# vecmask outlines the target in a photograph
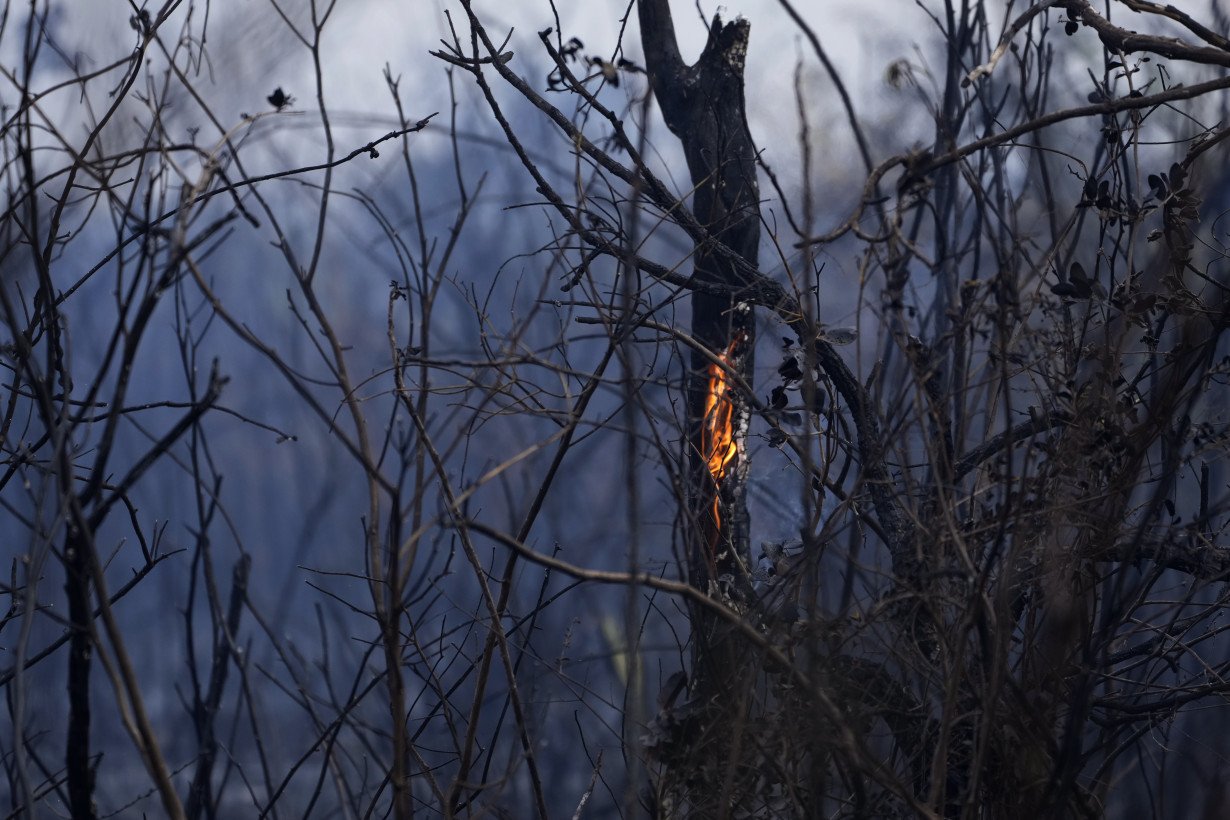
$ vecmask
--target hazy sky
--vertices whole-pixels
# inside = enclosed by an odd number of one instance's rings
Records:
[[[836,99],[810,45],[775,0],[739,0],[726,4],[682,2],[671,3],[685,59],[694,59],[704,44],[706,31],[697,7],[708,21],[717,10],[726,18],[743,15],[753,22],[747,76],[756,93],[749,94],[749,117],[754,132],[798,130],[792,86],[795,65],[802,59],[805,88],[818,116],[833,109]],[[362,48],[333,50],[336,72],[330,72],[331,84],[350,98],[352,89],[381,91],[374,82],[387,60],[395,72],[417,80],[425,104],[445,102],[444,87],[425,52],[437,48],[446,29],[445,9],[461,24],[458,4],[436,0],[414,3],[403,0],[368,0],[362,13],[349,13],[332,35],[364,43]],[[935,39],[935,29],[917,6],[907,0],[888,3],[869,3],[856,0],[801,1],[793,4],[816,33],[853,94],[866,98],[892,97],[883,79],[888,63],[898,58],[917,59],[912,46]],[[640,60],[635,10],[627,0],[560,0],[556,3],[565,39],[574,35],[584,41],[587,52],[609,56],[618,44],[622,16],[631,13],[623,47],[628,58]],[[520,71],[528,72],[541,63],[536,32],[555,25],[551,4],[545,0],[517,0],[502,3],[476,2],[492,35],[502,37],[511,30]]]

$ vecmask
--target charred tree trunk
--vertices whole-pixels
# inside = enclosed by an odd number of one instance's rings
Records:
[[[738,598],[746,585],[750,557],[746,486],[749,466],[746,445],[751,410],[744,385],[751,385],[755,331],[752,307],[737,296],[748,282],[739,271],[756,269],[760,224],[755,148],[746,122],[743,73],[750,26],[744,19],[724,23],[715,16],[704,51],[694,65],[684,65],[678,50],[668,0],[640,0],[638,9],[648,74],[667,125],[682,143],[693,187],[694,218],[709,232],[709,239],[696,246],[694,277],[698,282],[728,285],[728,294],[693,290],[691,335],[705,350],[693,350],[687,381],[686,537],[690,582],[713,595]],[[726,816],[731,807],[754,800],[750,783],[755,767],[745,756],[757,744],[746,736],[753,717],[754,661],[740,637],[706,611],[692,610],[693,666],[689,700],[696,708],[687,724],[700,730],[681,732],[665,757],[657,804],[658,816]]]
[[[696,247],[694,276],[700,282],[719,283],[737,289],[746,283],[739,272],[741,262],[756,268],[760,228],[755,151],[745,118],[743,70],[750,25],[743,19],[724,24],[715,16],[704,51],[694,66],[684,65],[678,51],[667,0],[641,0],[639,10],[648,72],[666,123],[683,145],[692,183],[694,216],[709,232],[712,240]],[[750,306],[734,296],[697,291],[692,293],[692,336],[709,352],[693,351],[688,381],[690,520],[694,522],[689,559],[693,582],[705,589],[725,576],[737,576],[748,557],[748,525],[745,498],[747,464],[745,443],[750,415],[747,399],[736,386],[751,379],[755,329]]]

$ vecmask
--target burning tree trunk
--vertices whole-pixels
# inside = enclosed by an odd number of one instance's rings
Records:
[[[684,65],[678,50],[668,0],[640,0],[638,8],[648,74],[667,125],[682,142],[693,186],[692,212],[711,238],[696,246],[694,278],[700,284],[719,284],[730,290],[693,289],[691,335],[703,349],[693,350],[687,385],[688,454],[686,500],[688,564],[691,583],[715,595],[738,597],[750,558],[746,487],[748,464],[746,441],[751,413],[745,386],[751,383],[755,331],[752,307],[737,297],[748,281],[739,270],[755,270],[760,230],[755,151],[745,117],[743,73],[750,24],[741,19],[725,24],[715,16],[704,51],[693,66]],[[657,816],[724,816],[731,806],[744,802],[754,789],[756,764],[745,761],[746,750],[757,745],[746,738],[753,704],[754,666],[739,636],[707,611],[692,609],[693,677],[690,688],[691,716],[672,737],[654,747],[664,765],[657,798]]]
[[[715,16],[704,51],[694,66],[685,66],[678,52],[668,0],[641,0],[639,10],[648,74],[668,127],[682,142],[694,190],[693,209],[697,221],[708,229],[713,241],[696,247],[694,275],[699,282],[722,284],[736,289],[746,283],[739,271],[742,264],[755,269],[760,230],[755,150],[745,119],[743,73],[750,24],[741,19],[724,24]],[[693,351],[688,383],[689,468],[690,570],[693,582],[705,589],[724,576],[737,576],[748,559],[748,525],[745,498],[747,463],[745,443],[750,415],[748,402],[736,385],[750,383],[755,335],[751,307],[728,294],[692,291],[692,337],[706,349]]]

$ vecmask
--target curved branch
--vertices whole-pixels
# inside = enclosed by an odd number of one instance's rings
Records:
[[[1195,46],[1180,39],[1143,34],[1118,27],[1097,13],[1087,0],[1063,0],[1072,19],[1077,19],[1095,30],[1104,45],[1113,52],[1131,53],[1144,51],[1168,58],[1193,63],[1230,67],[1230,51],[1206,46]]]
[[[1150,13],[1176,21],[1197,36],[1214,46],[1230,52],[1230,40],[1218,34],[1200,23],[1189,15],[1172,5],[1163,6],[1150,0],[1119,0],[1126,6],[1133,11],[1141,13]]]
[[[988,459],[1008,446],[1048,430],[1064,426],[1071,421],[1071,415],[1061,412],[1052,412],[1038,415],[995,436],[972,449],[959,458],[954,468],[954,479],[958,480]]]

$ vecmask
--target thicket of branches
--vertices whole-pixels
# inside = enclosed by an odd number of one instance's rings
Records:
[[[307,56],[317,88],[277,90],[229,119],[213,98],[211,5],[176,0],[127,11],[131,44],[84,58],[62,47],[55,3],[35,1],[0,15],[2,125],[0,531],[6,565],[0,626],[4,811],[11,816],[301,817],[306,816],[951,817],[1220,816],[1226,812],[1228,493],[1230,117],[1230,19],[1218,8],[1183,10],[1147,1],[922,2],[934,46],[888,65],[885,82],[929,115],[927,141],[894,156],[808,22],[785,0],[762,13],[789,17],[805,50],[791,88],[746,70],[759,21],[696,20],[664,0],[636,0],[606,43],[584,43],[558,24],[513,41],[469,0],[450,8],[447,40],[422,62],[447,79],[449,109],[419,111],[396,73],[385,71],[387,128],[356,130],[337,115],[326,74],[335,3],[274,9],[282,34]],[[752,144],[744,97],[771,92],[795,108],[770,131],[782,144]],[[470,135],[478,122],[499,136],[500,185]],[[294,125],[312,159],[287,163],[268,144]],[[674,38],[687,25],[708,25],[706,50],[689,64]],[[819,150],[817,111],[826,134],[848,134],[849,156]],[[860,187],[835,192],[822,184],[853,163]]]

